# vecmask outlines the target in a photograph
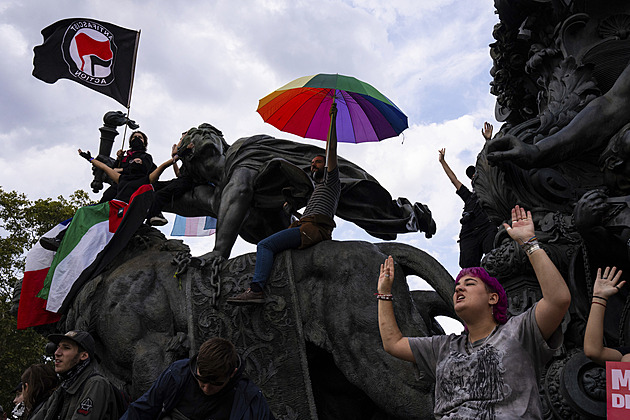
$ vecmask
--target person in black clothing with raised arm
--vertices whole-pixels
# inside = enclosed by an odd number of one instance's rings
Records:
[[[458,179],[445,160],[446,149],[444,148],[439,150],[439,160],[445,172],[455,187],[457,195],[464,201],[464,209],[460,222],[462,226],[459,239],[460,253],[459,264],[461,268],[475,267],[480,266],[482,256],[487,253],[492,249],[495,236],[497,232],[497,227],[492,223],[482,207],[474,190],[475,174],[475,166],[469,166],[466,171],[467,176],[471,179],[473,190],[472,192],[464,185]],[[487,141],[491,138],[493,126],[486,121],[482,134]]]

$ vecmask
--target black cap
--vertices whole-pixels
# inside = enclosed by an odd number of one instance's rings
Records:
[[[22,391],[23,387],[23,386],[22,382],[19,382],[13,389],[11,392],[13,393],[17,393],[18,391]]]
[[[53,334],[48,336],[49,340],[58,345],[62,339],[69,339],[73,341],[83,348],[89,355],[91,357],[95,356],[95,343],[93,338],[88,332],[82,331],[74,330],[68,332],[65,334]]]

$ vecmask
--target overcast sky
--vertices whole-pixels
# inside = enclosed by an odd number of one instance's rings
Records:
[[[457,241],[463,204],[438,163],[438,148],[447,147],[446,159],[461,181],[469,185],[464,171],[480,151],[484,141],[480,133],[484,120],[494,124],[494,98],[489,92],[491,60],[488,45],[494,41],[491,34],[497,20],[491,0],[356,0],[254,0],[187,2],[4,0],[0,3],[0,54],[4,65],[0,66],[0,141],[4,149],[0,157],[0,187],[25,193],[31,199],[68,195],[78,189],[90,190],[91,166],[76,154],[77,147],[97,152],[103,113],[112,110],[125,110],[117,101],[63,78],[51,86],[31,76],[34,47],[43,41],[40,31],[57,20],[75,17],[94,18],[141,32],[130,115],[149,136],[149,150],[158,164],[168,158],[171,146],[185,129],[207,121],[222,130],[229,144],[241,137],[263,133],[282,138],[324,146],[323,141],[304,139],[282,132],[263,122],[255,111],[260,98],[297,77],[321,73],[336,73],[353,76],[371,84],[395,103],[409,118],[410,127],[400,136],[377,143],[339,144],[339,154],[369,171],[395,198],[399,196],[429,204],[437,224],[437,234],[427,241],[422,233],[399,235],[399,241],[421,248],[437,258],[454,277],[459,270]],[[332,239],[377,241],[349,223],[338,220]],[[187,241],[197,256],[212,250],[215,242],[213,237]],[[256,250],[254,246],[239,241],[231,256]],[[169,169],[162,179],[173,176]],[[412,280],[412,288],[422,287]],[[120,148],[121,136],[114,148]]]

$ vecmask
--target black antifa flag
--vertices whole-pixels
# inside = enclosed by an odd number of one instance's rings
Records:
[[[90,19],[72,18],[56,22],[41,31],[44,38],[44,44],[34,47],[33,76],[47,83],[54,83],[61,78],[69,79],[111,97],[128,108],[130,104],[135,58],[140,32],[127,29],[108,23]]]

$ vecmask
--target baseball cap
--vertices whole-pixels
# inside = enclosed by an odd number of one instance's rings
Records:
[[[15,386],[11,392],[14,393],[19,392],[17,391],[22,391],[23,387],[23,385],[21,381],[19,382],[18,382],[16,386]]]
[[[47,337],[52,342],[58,345],[62,339],[69,339],[73,341],[87,351],[90,357],[95,356],[95,342],[92,336],[88,332],[76,330],[72,330],[64,334],[52,334]]]

